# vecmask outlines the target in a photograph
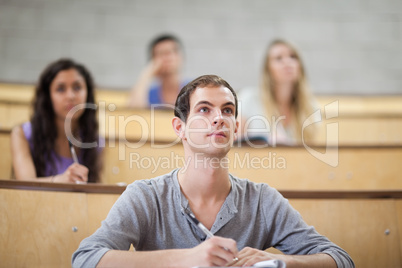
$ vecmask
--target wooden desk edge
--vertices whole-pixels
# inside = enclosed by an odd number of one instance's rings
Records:
[[[363,190],[359,191],[353,190],[354,191],[341,190],[337,190],[333,191],[325,190],[304,191],[286,190],[278,190],[285,198],[292,199],[380,199],[389,198],[402,199],[402,190]]]
[[[113,194],[121,194],[126,188],[126,186],[122,186],[101,184],[67,184],[53,183],[30,181],[0,180],[0,189],[30,190],[47,191],[75,192],[90,193]],[[294,199],[378,199],[391,198],[402,199],[402,190],[380,190],[372,191],[374,190],[366,191],[341,191],[337,190],[333,191],[323,190],[306,191],[284,190],[278,190],[285,198]]]
[[[0,180],[0,189],[6,189],[27,190],[50,191],[73,192],[93,193],[114,194],[121,194],[126,188],[126,186],[122,186],[102,184],[88,183],[90,184],[77,184],[55,183],[45,182],[29,181],[7,180]]]
[[[336,149],[340,150],[345,149],[384,149],[394,149],[398,150],[402,149],[402,143],[395,143],[393,144],[363,144],[359,145],[351,144],[341,144],[337,146],[320,144],[308,144],[309,147],[313,149]],[[251,142],[257,146],[265,146],[261,148],[255,148],[249,145],[245,141],[241,142],[235,141],[233,147],[234,151],[239,148],[243,148],[247,149],[249,148],[265,150],[280,150],[287,149],[285,150],[306,149],[302,144],[292,146],[284,145],[279,144],[275,146],[272,146],[268,144],[259,143],[254,141]],[[153,144],[157,146],[171,144],[173,148],[174,146],[181,145],[181,141],[171,140],[156,139],[148,138],[143,144]],[[136,143],[140,142],[138,139],[114,137],[104,136],[106,142],[114,141],[116,143],[120,142],[127,143]],[[10,135],[12,130],[11,128],[0,127],[0,134]]]

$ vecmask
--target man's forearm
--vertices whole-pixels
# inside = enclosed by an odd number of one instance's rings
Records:
[[[183,249],[156,250],[154,251],[126,251],[110,250],[102,257],[97,266],[98,267],[180,267],[209,266],[225,266],[233,261],[237,255],[237,245],[235,241],[231,239],[215,236],[193,248]]]
[[[147,251],[130,251],[110,250],[102,257],[97,266],[98,267],[180,267],[180,257],[183,253],[182,250],[169,250]]]

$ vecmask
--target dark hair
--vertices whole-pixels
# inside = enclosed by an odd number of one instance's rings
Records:
[[[47,66],[40,76],[38,83],[36,87],[35,96],[33,102],[33,114],[31,118],[33,148],[32,155],[35,168],[38,177],[44,176],[46,164],[49,163],[53,170],[52,172],[56,173],[54,160],[52,155],[54,151],[55,143],[58,134],[55,122],[55,113],[53,109],[50,93],[50,86],[57,74],[61,71],[73,69],[77,70],[84,79],[87,87],[87,103],[95,103],[95,92],[94,83],[91,75],[87,69],[82,65],[77,63],[70,59],[60,59]],[[98,139],[98,123],[96,119],[96,111],[93,109],[85,109],[79,120],[79,135],[83,142],[93,142]],[[83,164],[89,169],[88,182],[95,182],[99,181],[99,160],[97,148],[90,148],[88,149],[80,148],[82,157]]]
[[[181,41],[175,36],[170,34],[164,34],[158,36],[151,41],[148,47],[148,52],[149,60],[153,58],[154,50],[155,46],[160,43],[166,41],[172,41],[176,43],[178,48],[178,49],[182,50],[183,48]]]
[[[237,96],[233,88],[225,80],[218,76],[214,75],[204,75],[195,79],[182,88],[176,100],[175,105],[174,115],[182,120],[186,122],[190,109],[190,97],[193,92],[198,88],[210,86],[223,86],[229,89],[232,93],[234,97],[235,101],[235,116],[237,119],[238,111],[238,103]]]

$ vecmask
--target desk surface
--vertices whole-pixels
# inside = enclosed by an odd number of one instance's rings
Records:
[[[126,188],[126,186],[122,186],[101,184],[70,184],[54,183],[30,181],[4,180],[0,180],[0,189],[32,190],[45,191],[77,192],[92,193],[115,194],[121,194]],[[279,191],[285,198],[298,199],[365,199],[388,198],[402,199],[402,190],[382,190],[376,191],[372,190],[368,191],[308,191],[283,190]]]
[[[93,193],[112,194],[121,194],[126,188],[126,186],[122,186],[106,184],[98,184],[94,183],[84,184],[52,183],[48,182],[32,181],[8,180],[0,180],[0,189],[8,189],[27,190],[50,191],[73,192]]]

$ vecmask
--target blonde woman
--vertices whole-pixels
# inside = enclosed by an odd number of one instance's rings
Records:
[[[302,132],[303,122],[319,108],[309,89],[304,67],[301,59],[296,49],[290,44],[283,40],[274,40],[268,47],[264,62],[261,83],[259,90],[243,89],[240,93],[242,121],[242,138],[247,141],[254,139],[263,139],[273,146],[277,144],[290,145],[302,144]],[[314,134],[314,127],[310,126],[304,129],[304,140],[312,141]]]

